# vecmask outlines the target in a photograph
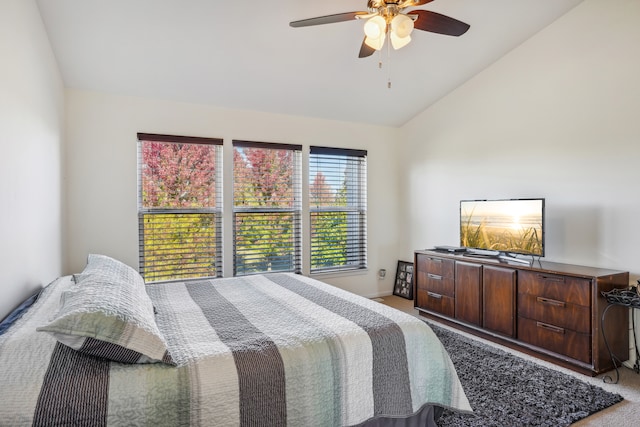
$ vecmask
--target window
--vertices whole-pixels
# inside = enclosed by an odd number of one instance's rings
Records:
[[[215,139],[146,134],[138,134],[138,166],[139,176],[138,209],[139,231],[139,260],[140,272],[146,281],[218,276],[222,275],[222,250],[221,227],[222,220],[221,139]]]
[[[362,150],[354,150],[320,147],[310,147],[309,184],[311,247],[311,272],[363,269],[367,266],[366,254],[367,254],[366,208],[367,193],[366,160],[367,152]]]
[[[233,211],[234,231],[234,276],[273,271],[301,272],[301,146],[294,145],[233,141],[234,153],[234,207]]]

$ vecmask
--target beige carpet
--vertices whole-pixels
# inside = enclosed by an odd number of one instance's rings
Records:
[[[620,369],[620,379],[618,384],[607,384],[603,382],[604,375],[596,377],[589,377],[538,359],[508,348],[459,331],[457,331],[469,337],[483,342],[545,366],[574,376],[584,381],[598,386],[605,390],[622,395],[625,400],[572,425],[579,427],[587,426],[592,427],[612,427],[640,425],[640,376],[630,369],[624,367]],[[375,300],[421,318],[418,313],[413,307],[413,301],[395,296],[386,296]],[[615,371],[607,373],[615,378]],[[441,325],[446,329],[446,325]]]

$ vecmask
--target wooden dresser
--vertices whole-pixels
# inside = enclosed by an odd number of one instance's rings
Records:
[[[601,316],[608,304],[600,292],[629,287],[629,272],[618,271],[535,260],[532,266],[506,262],[490,258],[482,258],[431,251],[416,251],[414,259],[414,304],[420,314],[493,341],[589,375],[596,375],[614,368],[603,337]],[[623,361],[629,358],[629,310],[624,307],[611,307],[604,325],[607,341],[614,355]]]

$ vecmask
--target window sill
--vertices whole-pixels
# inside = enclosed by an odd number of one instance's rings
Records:
[[[348,276],[352,276],[365,275],[369,273],[368,267],[363,269],[345,270],[340,270],[317,272],[311,272],[308,276],[317,279],[326,278],[341,277]]]

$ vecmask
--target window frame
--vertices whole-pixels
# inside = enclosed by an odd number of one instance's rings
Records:
[[[138,219],[138,241],[139,273],[149,282],[160,281],[183,280],[195,278],[218,277],[223,276],[223,200],[223,140],[219,138],[211,138],[184,136],[144,133],[137,133],[137,149],[138,155],[137,166],[138,188],[137,201]],[[143,146],[145,142],[155,143],[201,145],[207,145],[215,147],[215,164],[214,169],[215,201],[213,206],[198,208],[191,208],[143,207]],[[153,264],[146,261],[150,256],[145,249],[145,220],[162,216],[176,215],[182,218],[189,216],[200,216],[202,220],[208,216],[212,218],[213,226],[212,237],[214,255],[213,268],[199,268],[195,271],[214,273],[198,276],[187,274],[193,269],[177,266],[181,263],[170,264],[187,275],[163,274],[162,263]],[[150,279],[144,276],[150,276],[155,279]],[[175,255],[178,259],[180,255]]]
[[[366,270],[368,257],[367,230],[367,150],[362,150],[331,147],[310,146],[308,163],[309,181],[309,265],[311,274],[336,273],[342,273]],[[347,214],[347,219],[346,230],[347,236],[345,242],[345,263],[322,266],[318,266],[315,257],[316,248],[314,236],[316,232],[314,228],[314,216],[319,216],[323,214]],[[349,188],[353,189],[351,196],[353,203],[348,203],[344,206],[333,205],[315,206],[312,193],[315,177],[312,173],[313,169],[320,170],[319,162],[323,163],[325,167],[336,167],[339,162],[332,162],[331,157],[340,158],[352,168],[351,173],[355,175],[351,183],[346,182],[346,191],[349,192]],[[315,162],[317,164],[315,168],[311,165]]]
[[[238,140],[233,140],[232,145],[234,160],[236,148],[251,148],[267,150],[286,150],[292,153],[292,173],[290,178],[292,182],[292,193],[291,206],[287,207],[251,206],[236,205],[236,186],[237,184],[235,159],[232,168],[233,184],[231,188],[233,204],[232,212],[233,246],[232,254],[233,276],[240,276],[273,272],[287,272],[302,273],[302,145]],[[281,268],[274,270],[252,270],[248,268],[241,268],[240,258],[238,252],[238,220],[242,217],[265,215],[291,215],[291,228],[292,232],[291,251],[291,268]]]

